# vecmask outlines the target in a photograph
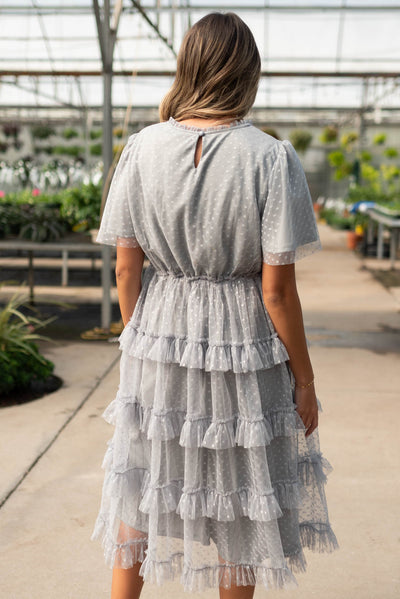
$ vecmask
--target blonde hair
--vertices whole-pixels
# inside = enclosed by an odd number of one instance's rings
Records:
[[[172,86],[160,104],[160,120],[165,121],[172,117],[178,120],[188,118],[241,119],[246,115],[254,103],[260,78],[261,64],[260,56],[253,36],[248,26],[234,13],[210,13],[198,21],[187,31],[178,54],[176,76]]]

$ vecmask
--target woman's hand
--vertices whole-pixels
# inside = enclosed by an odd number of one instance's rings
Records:
[[[315,392],[314,385],[304,388],[295,387],[295,403],[297,407],[297,411],[301,418],[306,429],[305,437],[309,436],[318,426],[318,406]]]

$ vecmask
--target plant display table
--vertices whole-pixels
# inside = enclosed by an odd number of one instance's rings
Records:
[[[390,230],[390,262],[392,269],[394,266],[399,242],[400,220],[400,215],[397,213],[392,213],[389,211],[385,211],[375,208],[368,208],[367,213],[369,217],[368,231],[367,233],[369,242],[371,240],[373,235],[374,223],[377,223],[378,227],[377,246],[377,259],[383,259],[383,239],[385,227]]]
[[[68,286],[68,258],[70,253],[77,252],[91,253],[94,257],[97,254],[103,257],[104,251],[104,247],[99,244],[76,242],[47,242],[43,243],[19,240],[2,240],[0,243],[0,252],[8,250],[16,250],[20,252],[26,252],[28,260],[28,282],[30,293],[30,300],[34,302],[34,256],[35,252],[45,253],[48,252],[60,252],[62,258],[61,269],[61,285]]]

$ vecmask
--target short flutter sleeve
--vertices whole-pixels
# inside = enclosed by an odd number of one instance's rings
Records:
[[[263,262],[272,265],[280,265],[293,263],[314,252],[322,249],[311,197],[303,168],[299,158],[292,144],[287,139],[279,142],[278,154],[274,160],[268,183],[268,190],[261,218],[261,241]]]
[[[109,245],[132,248],[139,247],[139,243],[136,237],[133,220],[135,185],[134,179],[132,173],[132,152],[137,134],[133,134],[129,138],[121,154],[114,173],[110,186],[96,242]]]

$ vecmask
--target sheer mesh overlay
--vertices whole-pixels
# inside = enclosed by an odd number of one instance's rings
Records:
[[[130,162],[131,155],[130,150],[136,136],[134,133],[129,139],[121,154],[120,158],[118,162],[111,182],[102,219],[96,241],[103,244],[131,248],[139,247],[140,245],[136,239],[133,224],[133,217],[135,185],[131,178],[132,169]]]
[[[324,485],[331,466],[320,451],[318,428],[307,438],[294,401],[294,384],[287,349],[279,337],[263,301],[261,280],[262,262],[289,264],[321,247],[304,172],[291,143],[278,141],[243,120],[233,125],[202,130],[185,126],[172,119],[131,136],[118,164],[97,239],[104,244],[138,243],[150,261],[143,273],[141,291],[132,315],[120,337],[120,383],[102,417],[115,427],[102,463],[105,473],[100,508],[92,537],[101,541],[108,566],[127,568],[140,561],[143,579],[160,584],[178,577],[186,591],[200,591],[209,587],[258,584],[267,589],[297,585],[294,572],[306,569],[305,549],[331,552],[338,544],[329,521]],[[196,169],[193,159],[199,135],[203,142],[201,159]]]

